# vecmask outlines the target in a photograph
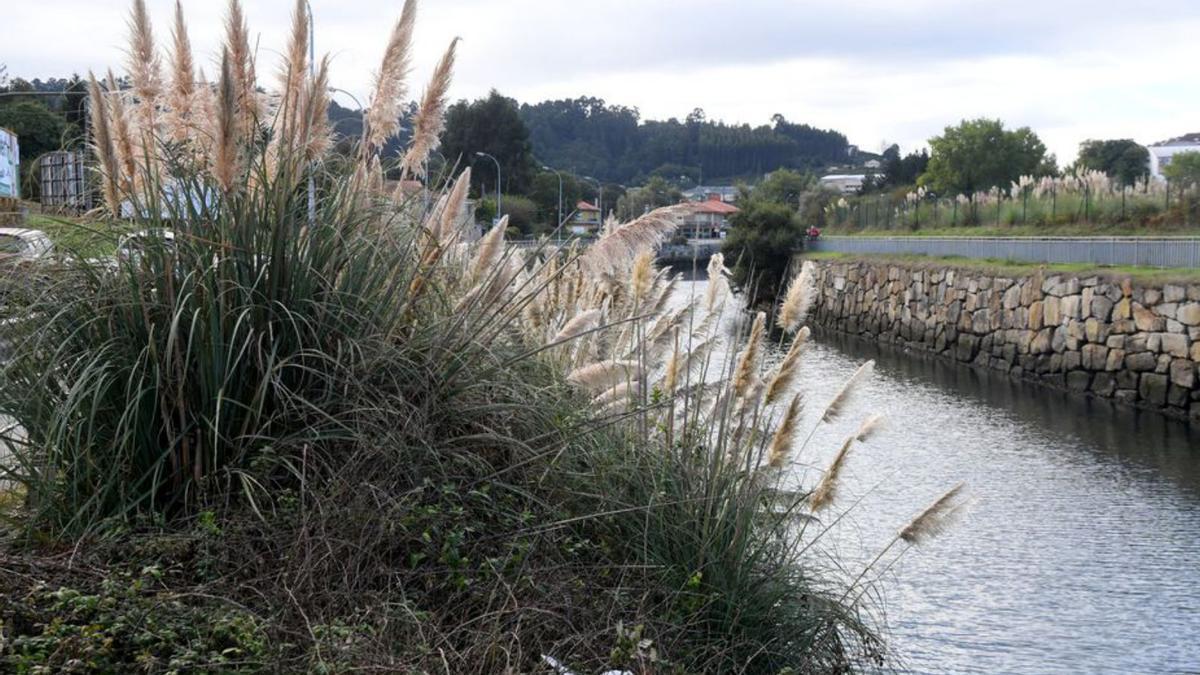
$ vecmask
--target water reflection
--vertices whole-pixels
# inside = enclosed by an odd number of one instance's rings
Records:
[[[976,502],[968,518],[929,545],[906,552],[897,566],[876,581],[878,605],[902,672],[924,673],[1200,673],[1200,432],[1155,414],[1120,409],[1010,380],[1001,374],[977,371],[859,340],[818,332],[800,375],[810,403],[801,430],[816,424],[822,407],[863,360],[874,358],[877,372],[843,420],[819,428],[794,472],[812,481],[811,466],[825,466],[841,441],[868,413],[886,414],[890,426],[875,439],[855,450],[846,467],[840,506],[846,518],[825,544],[852,575],[885,546],[910,517],[956,482],[965,481]],[[702,294],[703,281],[695,281],[689,291]]]

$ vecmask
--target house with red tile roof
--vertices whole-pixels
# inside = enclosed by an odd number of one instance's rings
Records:
[[[717,195],[711,195],[703,201],[689,203],[688,208],[682,218],[678,233],[690,240],[704,240],[723,239],[730,226],[728,219],[741,210],[734,205],[726,203]]]
[[[567,223],[567,228],[571,233],[583,235],[588,234],[596,234],[602,226],[601,210],[596,206],[586,201],[579,201],[576,206],[574,214]]]

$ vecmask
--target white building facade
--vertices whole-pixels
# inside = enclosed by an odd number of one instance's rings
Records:
[[[1153,177],[1160,180],[1164,179],[1163,170],[1175,155],[1188,152],[1200,152],[1200,133],[1194,133],[1177,138],[1151,145],[1147,148],[1150,154],[1150,172]]]

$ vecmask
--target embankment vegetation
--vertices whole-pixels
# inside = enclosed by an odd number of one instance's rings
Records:
[[[398,131],[416,13],[410,0],[389,36],[363,138],[350,159],[329,153],[327,59],[309,76],[306,4],[298,1],[274,94],[262,94],[241,7],[231,1],[218,78],[212,86],[197,78],[184,18],[176,12],[168,61],[162,65],[143,1],[130,16],[129,90],[91,80],[92,135],[105,203],[92,230],[145,230],[139,246],[116,258],[67,257],[37,275],[5,278],[16,313],[0,378],[6,457],[1,458],[0,665],[15,672],[210,672],[214,671],[593,672],[614,666],[640,672],[847,672],[882,662],[887,654],[872,607],[866,603],[870,569],[840,569],[821,544],[840,520],[839,477],[880,420],[865,418],[815,484],[798,484],[788,468],[804,451],[798,372],[807,335],[802,323],[813,293],[811,271],[791,282],[775,327],[761,313],[746,319],[718,255],[702,297],[679,296],[679,279],[654,266],[652,249],[676,227],[670,208],[609,226],[588,248],[528,251],[505,247],[503,222],[480,238],[464,212],[469,170],[440,186],[424,174],[442,124],[457,44],[451,43],[425,90],[400,164],[385,168],[378,152]],[[957,488],[896,532],[892,557],[946,524],[962,503]],[[819,413],[820,425],[852,415],[852,395],[871,371],[868,363]],[[764,342],[783,335],[786,358],[768,363]],[[422,183],[387,184],[385,169]]]

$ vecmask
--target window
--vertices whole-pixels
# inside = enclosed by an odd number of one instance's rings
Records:
[[[0,235],[0,255],[20,255],[25,249],[25,243],[18,237],[10,235]]]

